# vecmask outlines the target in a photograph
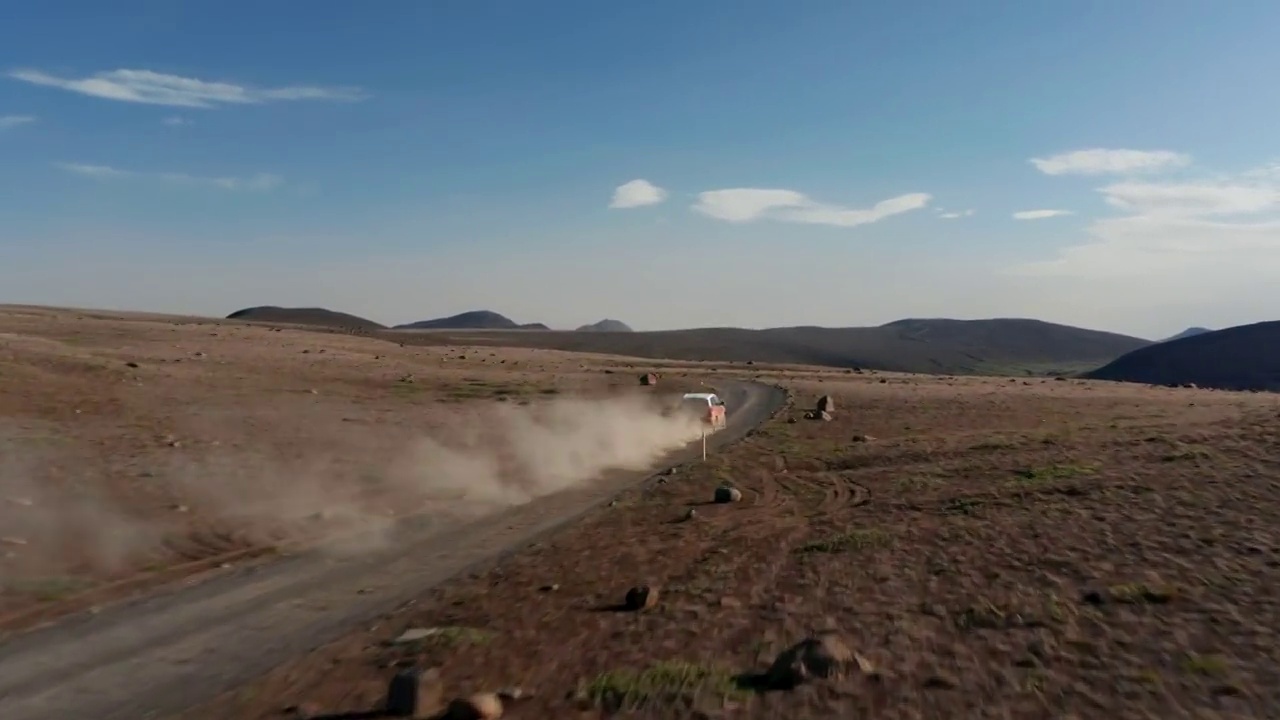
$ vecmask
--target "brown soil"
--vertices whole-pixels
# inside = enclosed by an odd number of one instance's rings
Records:
[[[179,578],[384,524],[403,515],[459,513],[458,504],[443,501],[404,472],[424,438],[446,438],[485,427],[477,418],[496,408],[534,408],[566,398],[621,396],[640,391],[634,361],[605,357],[581,358],[555,351],[457,347],[405,347],[371,338],[200,319],[9,306],[0,311],[0,633]],[[659,392],[698,387],[696,380],[676,376]]]
[[[439,666],[448,697],[518,685],[535,695],[507,707],[509,718],[601,717],[1027,717],[1275,717],[1280,708],[1280,607],[1273,594],[1280,582],[1280,398],[1268,395],[1148,388],[1079,381],[961,379],[812,372],[780,378],[795,391],[794,424],[780,418],[737,445],[649,483],[527,551],[442,587],[376,623],[278,668],[257,682],[183,716],[189,720],[280,717],[283,709],[301,704],[339,717],[376,708],[396,666]],[[746,678],[765,669],[778,652],[821,629],[836,629],[860,660],[842,676],[783,691],[759,692]],[[641,613],[615,611],[630,586],[659,588],[657,606]],[[836,401],[832,421],[800,419],[802,409],[826,393]],[[729,480],[745,494],[741,503],[709,504],[717,484]],[[430,638],[401,646],[388,643],[408,628],[443,628]]]

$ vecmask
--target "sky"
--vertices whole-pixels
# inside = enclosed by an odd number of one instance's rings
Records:
[[[222,315],[252,305],[323,306],[394,324],[481,309],[568,329],[609,316],[643,330],[709,326],[874,325],[905,317],[1028,317],[1156,339],[1196,324],[1215,328],[1273,319],[1280,302],[1280,95],[1272,91],[1280,64],[1280,3],[1258,0],[1077,0],[1055,3],[793,0],[599,2],[595,0],[310,0],[306,3],[44,0],[0,9],[0,302]]]

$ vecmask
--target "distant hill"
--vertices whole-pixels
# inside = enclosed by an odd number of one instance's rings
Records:
[[[521,326],[505,316],[498,313],[486,310],[478,310],[463,313],[448,317],[421,321],[394,326],[398,329],[505,329],[512,330],[521,328]]]
[[[966,321],[943,319],[908,319],[876,327],[829,328],[801,327],[764,329],[716,328],[647,332],[615,333],[563,331],[539,332],[496,332],[458,336],[459,342],[593,352],[659,359],[791,363],[945,374],[1067,374],[1098,367],[1130,351],[1151,344],[1149,340],[1032,320],[1004,319]],[[449,344],[456,335],[444,332],[418,335],[404,342]]]
[[[1213,331],[1209,329],[1201,327],[1190,327],[1183,331],[1160,342],[1167,342],[1181,339],[1187,337],[1191,337]]]
[[[364,330],[369,331],[386,329],[386,326],[361,317],[322,308],[288,308],[276,306],[258,306],[239,310],[228,315],[227,319],[285,324],[292,324],[331,328]]]
[[[603,319],[595,323],[578,327],[575,331],[582,332],[633,332],[632,328],[620,321],[611,319]]]
[[[1161,385],[1193,383],[1198,386],[1234,390],[1265,390],[1280,391],[1280,321],[1269,321],[1202,333],[1137,349],[1086,375],[1090,378]]]
[[[543,323],[526,323],[518,326],[518,329],[525,330],[531,330],[548,331],[552,328]]]

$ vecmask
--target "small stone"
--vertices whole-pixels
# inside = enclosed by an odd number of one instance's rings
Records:
[[[739,502],[742,498],[742,493],[736,488],[725,486],[721,486],[716,489],[714,496],[714,501],[721,504]]]
[[[698,515],[696,509],[690,507],[686,512],[683,519],[687,521],[695,519]]]
[[[502,717],[503,711],[502,701],[496,693],[476,693],[465,699],[456,699],[449,704],[443,716],[443,720],[496,720]]]
[[[318,704],[311,702],[305,702],[285,708],[283,713],[298,720],[312,720],[323,716],[323,712]]]
[[[442,701],[443,686],[438,668],[423,669],[414,667],[401,670],[394,675],[389,683],[384,707],[386,714],[395,717],[422,717],[437,711]]]
[[[557,591],[560,587],[560,584],[548,584],[543,586],[539,588],[539,591],[544,593]]]
[[[438,630],[434,628],[409,628],[390,642],[394,645],[410,643],[418,641],[434,635],[438,634]]]
[[[1092,590],[1084,593],[1082,597],[1082,601],[1087,604],[1094,605],[1104,605],[1105,599],[1102,593],[1096,590]]]
[[[651,609],[656,606],[659,593],[656,587],[644,586],[636,586],[629,589],[626,594],[624,601],[624,606],[627,610],[634,611],[641,611]]]
[[[794,424],[798,422],[797,418],[792,417],[788,417],[787,421],[787,424]]]
[[[840,676],[850,663],[855,662],[854,654],[834,632],[828,631],[808,638],[780,653],[764,675],[769,686],[778,689],[788,689],[814,678],[826,679]]]
[[[941,674],[934,674],[927,677],[922,685],[927,689],[939,689],[946,690],[955,689],[957,685],[956,681],[951,677]]]
[[[185,513],[189,511],[189,508],[185,505],[177,504],[172,506],[173,511],[181,513]]]
[[[135,362],[130,361],[125,363],[126,367],[137,369],[135,368],[139,368],[139,364]]]

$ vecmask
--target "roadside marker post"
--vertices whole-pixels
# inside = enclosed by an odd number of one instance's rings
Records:
[[[701,434],[702,444],[702,460],[705,461],[707,456],[706,437],[707,433],[704,427]]]

